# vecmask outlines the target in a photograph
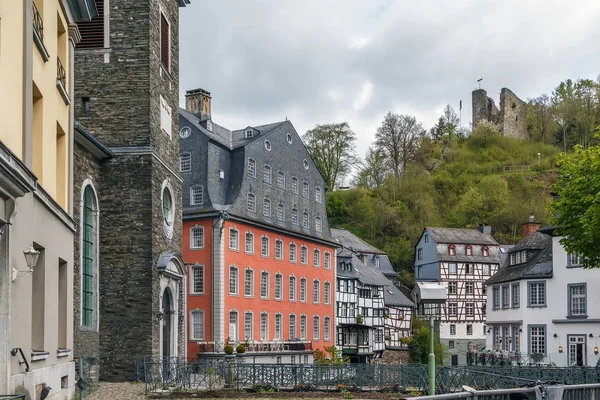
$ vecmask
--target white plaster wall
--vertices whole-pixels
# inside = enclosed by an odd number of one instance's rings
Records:
[[[459,340],[463,339],[468,340],[482,340],[486,338],[483,331],[485,324],[481,322],[457,322],[453,324],[456,326],[456,335],[450,335],[450,325],[453,323],[440,323],[440,339],[451,340]],[[467,325],[469,324],[473,326],[473,335],[467,335]]]

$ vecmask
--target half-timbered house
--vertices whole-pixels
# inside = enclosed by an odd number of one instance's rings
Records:
[[[370,245],[351,233],[343,229],[332,229],[332,235],[342,247],[338,253],[337,284],[337,317],[338,331],[337,344],[344,355],[348,355],[355,362],[366,362],[373,358],[379,358],[384,350],[395,350],[405,348],[400,338],[410,336],[413,304],[404,293],[392,284],[395,274],[387,256],[380,250]]]
[[[499,245],[490,233],[489,227],[483,226],[479,229],[435,228],[431,227],[425,228],[416,246],[414,267],[416,282],[446,282],[447,292],[447,300],[440,319],[440,340],[449,350],[449,359],[443,362],[455,365],[466,364],[471,355],[485,347],[485,317],[487,296],[484,282],[496,272],[499,266]]]

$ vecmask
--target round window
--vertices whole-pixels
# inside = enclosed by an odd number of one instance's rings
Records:
[[[305,169],[308,169],[309,168],[309,164],[307,160],[305,158],[303,161],[303,165]]]
[[[181,128],[180,133],[180,137],[184,139],[189,137],[191,133],[191,129],[189,127],[185,126],[186,127]]]
[[[162,201],[162,207],[163,217],[166,224],[170,226],[173,222],[174,218],[174,203],[173,198],[171,192],[168,187],[163,188]]]
[[[267,140],[266,139],[264,143],[265,147],[265,148],[267,151],[271,151],[271,145],[269,141]]]
[[[292,135],[289,133],[287,133],[286,138],[288,143],[291,144],[292,144]]]

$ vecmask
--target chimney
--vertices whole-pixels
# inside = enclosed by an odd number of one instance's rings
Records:
[[[522,224],[522,238],[523,238],[527,237],[541,228],[541,223],[537,222],[535,222],[535,217],[532,213],[529,218],[528,222]]]
[[[486,234],[490,234],[491,236],[491,226],[484,224],[480,224],[482,225],[479,225],[478,229],[481,233]]]
[[[186,110],[195,114],[202,120],[209,119],[211,116],[211,96],[210,92],[200,88],[192,90],[186,91]]]

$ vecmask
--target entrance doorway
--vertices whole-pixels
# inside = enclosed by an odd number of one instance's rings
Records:
[[[586,339],[585,335],[574,335],[568,337],[569,355],[569,366],[582,366],[586,365]]]
[[[451,355],[451,365],[454,366],[458,366],[458,355]]]
[[[172,301],[172,297],[169,289],[165,289],[163,295],[162,306],[163,310],[162,329],[162,353],[163,359],[167,360],[171,355],[172,318],[173,312]]]

